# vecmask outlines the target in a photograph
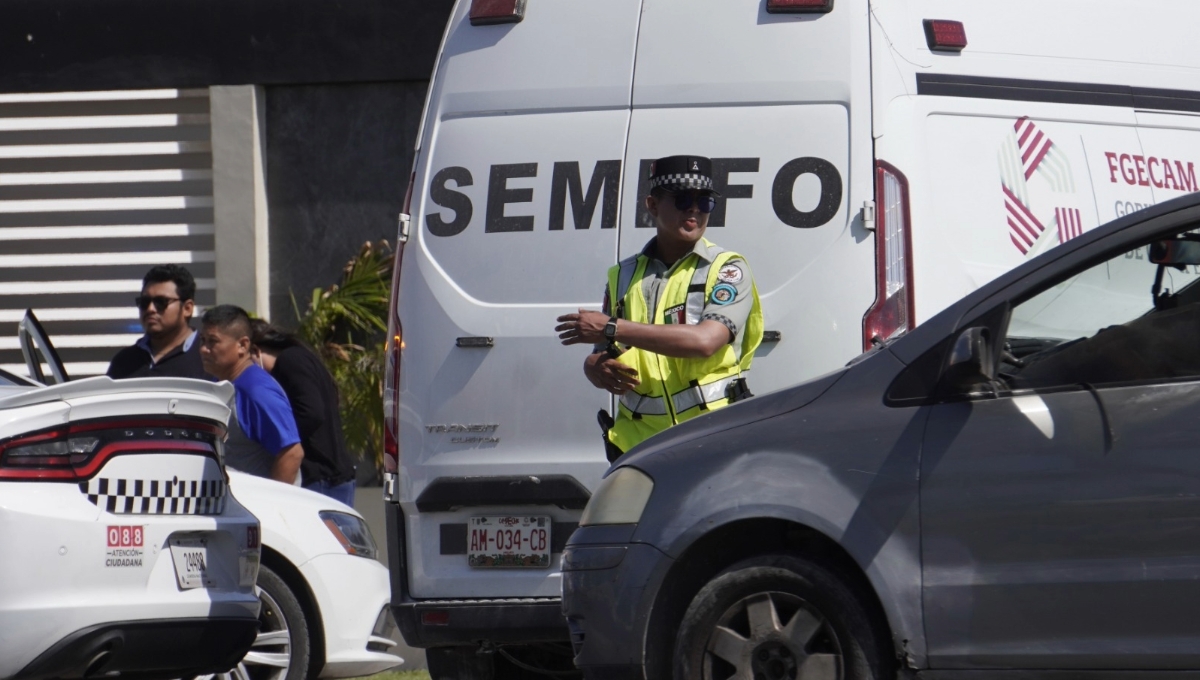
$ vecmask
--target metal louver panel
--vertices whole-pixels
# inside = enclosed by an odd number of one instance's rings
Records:
[[[136,341],[141,332],[133,299],[140,290],[142,276],[153,264],[185,264],[197,279],[197,306],[212,306],[215,297],[212,168],[208,90],[204,89],[32,94],[0,94],[0,368],[25,375],[17,339],[17,325],[26,308],[34,308],[73,376],[102,374],[115,351]]]

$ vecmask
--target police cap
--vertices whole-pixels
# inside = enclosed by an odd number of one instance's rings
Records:
[[[712,161],[707,157],[686,155],[677,155],[657,159],[651,165],[649,180],[652,189],[660,188],[671,192],[696,190],[720,196],[719,192],[715,190],[712,178]]]

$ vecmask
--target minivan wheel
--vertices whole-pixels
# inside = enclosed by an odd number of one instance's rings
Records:
[[[721,573],[701,589],[685,612],[676,640],[674,659],[675,680],[725,680],[729,678],[753,678],[757,680],[873,680],[886,677],[891,665],[871,619],[858,598],[839,578],[822,566],[797,557],[782,555],[755,558],[738,563]]]

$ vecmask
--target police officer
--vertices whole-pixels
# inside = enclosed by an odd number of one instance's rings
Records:
[[[608,458],[614,460],[639,442],[667,428],[750,395],[743,377],[762,338],[762,317],[758,295],[746,260],[739,254],[722,249],[704,238],[707,222],[719,196],[713,185],[710,159],[697,156],[670,156],[654,161],[650,173],[651,189],[644,206],[656,222],[656,234],[639,253],[610,268],[602,312],[584,310],[561,316],[555,329],[564,345],[591,343],[595,349],[583,364],[586,377],[595,386],[620,396],[615,423],[602,411]]]

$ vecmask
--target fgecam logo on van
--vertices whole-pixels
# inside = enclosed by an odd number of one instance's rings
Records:
[[[1151,187],[1155,189],[1185,193],[1196,192],[1198,189],[1194,162],[1161,157],[1142,153],[1130,153],[1114,151],[1105,151],[1104,155],[1108,170],[1109,183],[1123,187]],[[1114,217],[1127,215],[1150,206],[1153,202],[1145,203],[1144,194],[1137,197],[1141,200],[1118,197],[1114,205]]]
[[[573,229],[582,230],[591,228],[599,209],[599,229],[616,228],[622,165],[620,160],[595,161],[585,191],[581,161],[554,162],[550,170],[549,217],[542,226],[533,215],[507,215],[506,206],[537,202],[534,188],[509,186],[509,181],[538,177],[543,168],[537,163],[494,164],[489,167],[484,222],[484,233],[530,232],[542,228],[552,231],[565,230],[569,215]],[[795,228],[808,229],[824,226],[837,214],[842,202],[843,184],[840,172],[830,161],[814,157],[800,157],[787,162],[776,171],[771,190],[771,203],[776,216],[784,224]],[[476,208],[471,198],[459,189],[475,185],[475,177],[467,167],[449,166],[435,172],[429,184],[429,196],[433,204],[442,209],[425,215],[425,224],[433,236],[448,237],[460,234],[471,224]],[[709,227],[725,227],[727,201],[753,199],[754,187],[750,184],[730,184],[730,173],[759,173],[760,158],[713,158],[713,184],[726,200],[719,201],[709,220]],[[821,184],[818,204],[809,210],[802,210],[795,205],[793,194],[796,183],[803,175],[814,175]],[[641,159],[639,168],[638,209],[635,225],[640,228],[653,228],[653,222],[645,212],[642,198],[650,191],[648,176],[652,159]]]
[[[1194,163],[1143,155],[1108,151],[1105,155],[1110,172],[1110,182],[1114,184],[1122,182],[1127,185],[1149,187],[1185,192],[1194,192],[1198,190]]]
[[[1028,258],[1047,249],[1081,235],[1084,231],[1071,164],[1066,154],[1027,116],[1016,121],[1001,147],[998,158],[1009,234],[1013,246]]]

